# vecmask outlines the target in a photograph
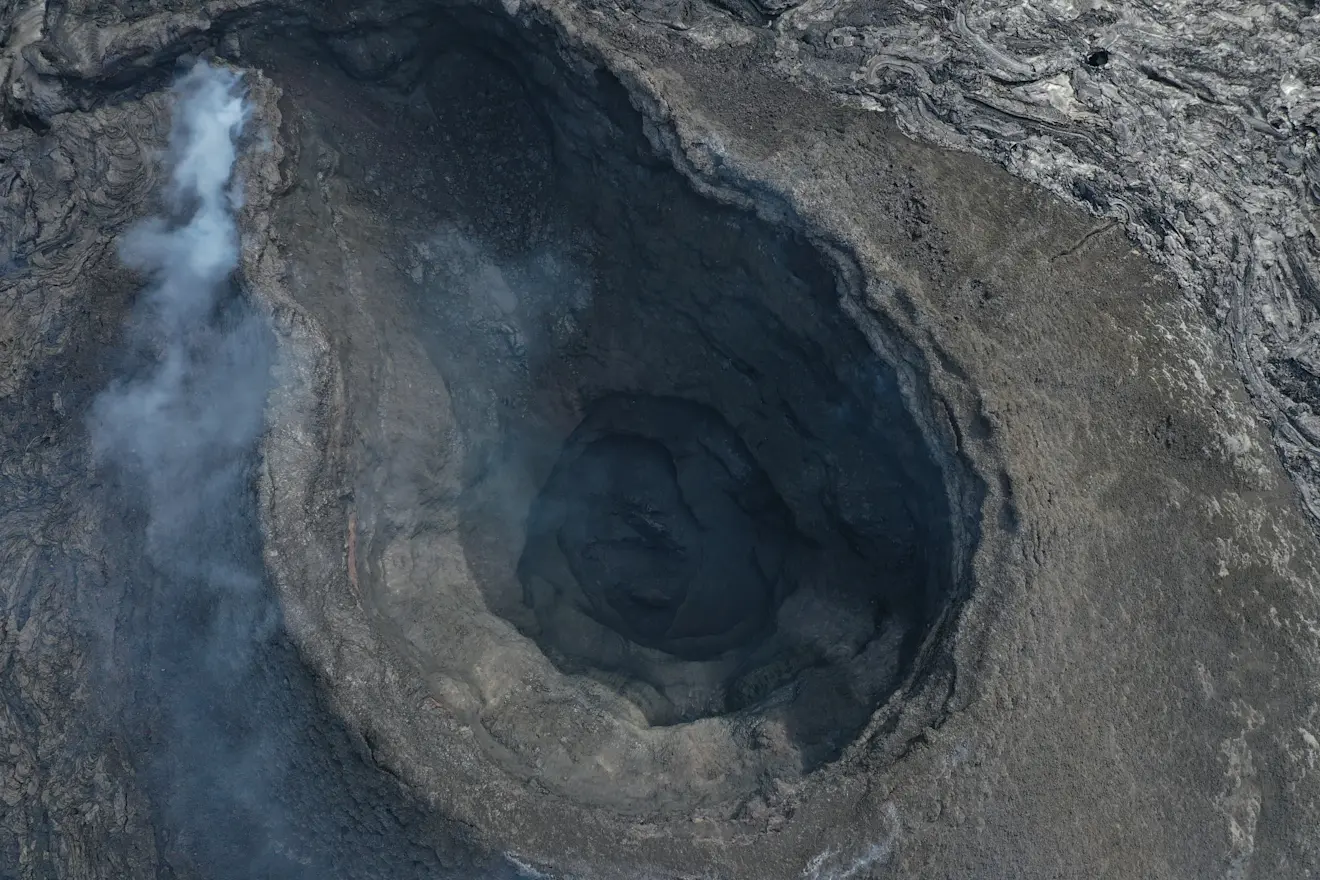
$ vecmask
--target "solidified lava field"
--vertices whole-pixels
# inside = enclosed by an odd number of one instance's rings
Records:
[[[1311,166],[1311,56],[1283,63],[1280,98],[1229,63],[1262,35],[1188,54],[1137,10],[735,3],[189,3],[0,3],[0,878],[420,878],[1303,877],[1319,863],[1317,555],[1306,430],[1311,208],[1296,201]],[[1215,120],[1237,101],[1257,107],[1279,148],[1268,157]],[[1250,19],[1285,54],[1314,22],[1278,3]],[[1188,137],[1161,147],[1150,136],[1155,112]]]

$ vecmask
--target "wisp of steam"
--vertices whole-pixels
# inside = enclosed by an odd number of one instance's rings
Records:
[[[93,403],[89,428],[97,462],[112,477],[112,507],[122,510],[117,538],[143,548],[125,573],[127,593],[110,653],[119,685],[109,695],[154,814],[159,852],[171,875],[216,880],[370,878],[398,880],[513,876],[506,861],[493,863],[405,794],[369,757],[320,699],[317,687],[281,628],[278,605],[264,578],[254,480],[275,347],[270,329],[235,281],[240,251],[234,176],[242,134],[251,114],[239,74],[202,63],[191,68],[174,86],[174,123],[167,157],[171,172],[160,215],[134,228],[121,242],[121,260],[148,278],[127,328],[130,356],[120,376]]]
[[[121,241],[120,260],[148,278],[129,323],[130,363],[92,406],[90,432],[96,460],[119,479],[123,505],[142,521],[144,557],[134,592],[152,620],[130,665],[143,670],[123,708],[130,725],[151,729],[147,777],[156,779],[163,822],[188,825],[209,810],[228,819],[193,832],[192,857],[222,875],[219,865],[256,865],[280,822],[270,804],[282,767],[267,748],[271,732],[262,722],[251,685],[254,661],[277,631],[278,613],[262,579],[252,482],[269,381],[272,346],[269,329],[233,281],[240,256],[234,178],[238,141],[250,114],[240,74],[199,62],[178,81],[168,157],[171,172],[160,215],[134,227]]]
[[[238,262],[238,233],[230,184],[236,159],[236,141],[249,114],[236,73],[200,63],[177,83],[178,108],[171,138],[172,176],[165,194],[166,214],[139,225],[123,239],[120,251],[123,262],[152,279],[135,310],[131,340],[147,362],[133,375],[113,384],[97,401],[93,411],[93,445],[98,457],[131,473],[145,493],[149,557],[160,569],[204,581],[217,588],[246,591],[255,588],[254,573],[238,569],[223,543],[217,544],[217,517],[224,517],[222,505],[246,477],[249,455],[260,432],[269,373],[269,345],[262,321],[234,292],[231,279]]]

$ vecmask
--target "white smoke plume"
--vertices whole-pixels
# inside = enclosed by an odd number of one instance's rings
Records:
[[[430,836],[438,828],[368,759],[322,703],[315,684],[281,629],[278,603],[264,577],[254,482],[274,351],[273,335],[235,280],[240,251],[233,180],[241,137],[250,114],[240,74],[199,63],[174,86],[175,119],[167,158],[171,172],[161,215],[134,228],[122,241],[121,260],[148,278],[129,322],[129,355],[120,377],[93,402],[89,426],[93,451],[109,482],[124,567],[125,605],[117,610],[106,699],[120,726],[152,808],[166,875],[226,880],[411,880],[512,876],[506,866],[479,873],[456,868],[486,858],[453,836],[442,852]]]
[[[251,876],[247,867],[267,858],[285,821],[272,800],[286,766],[269,752],[270,730],[257,719],[241,725],[234,720],[257,708],[249,687],[258,659],[278,630],[278,610],[263,581],[252,482],[269,381],[272,344],[269,329],[234,282],[240,249],[233,180],[240,136],[250,115],[239,74],[200,62],[176,82],[173,126],[167,158],[171,172],[161,215],[134,227],[121,241],[120,260],[149,279],[129,319],[128,338],[131,354],[121,376],[93,402],[89,426],[94,458],[117,480],[124,510],[139,520],[144,531],[142,560],[129,593],[150,622],[120,662],[132,670],[121,709],[128,726],[151,731],[147,767],[164,821],[194,839],[192,856],[214,876]]]
[[[249,115],[239,74],[201,63],[175,85],[177,104],[170,146],[172,174],[165,196],[166,213],[134,228],[121,242],[121,260],[152,279],[135,310],[130,337],[143,362],[130,376],[113,384],[96,402],[91,419],[94,451],[100,461],[119,467],[140,485],[147,516],[147,550],[152,562],[163,571],[204,581],[215,589],[250,591],[260,588],[258,574],[236,565],[225,546],[224,504],[245,482],[252,450],[261,430],[269,369],[269,340],[259,317],[234,293],[232,276],[238,262],[238,232],[231,183],[239,138]]]

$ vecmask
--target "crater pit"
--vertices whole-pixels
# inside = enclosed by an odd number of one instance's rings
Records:
[[[841,755],[938,647],[938,625],[967,593],[959,568],[970,530],[950,514],[949,453],[935,451],[908,406],[921,377],[895,372],[846,308],[834,267],[800,232],[700,196],[656,150],[625,90],[609,73],[570,66],[482,19],[458,17],[347,41],[307,42],[304,56],[268,50],[261,64],[285,92],[286,138],[296,146],[297,182],[275,223],[306,231],[289,243],[290,294],[327,333],[340,399],[339,443],[306,473],[336,475],[322,491],[345,533],[350,581],[372,632],[427,703],[461,726],[468,757],[584,807],[663,813],[739,802],[769,779],[797,779]],[[367,711],[380,736],[413,742],[412,756],[431,754],[410,720]]]

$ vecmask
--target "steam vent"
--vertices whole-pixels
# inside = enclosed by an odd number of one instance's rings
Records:
[[[0,880],[553,878],[557,880],[1312,877],[1320,871],[1320,237],[1320,60],[1314,11],[1289,3],[1152,11],[1119,2],[1065,10],[1047,4],[590,0],[0,2]]]

